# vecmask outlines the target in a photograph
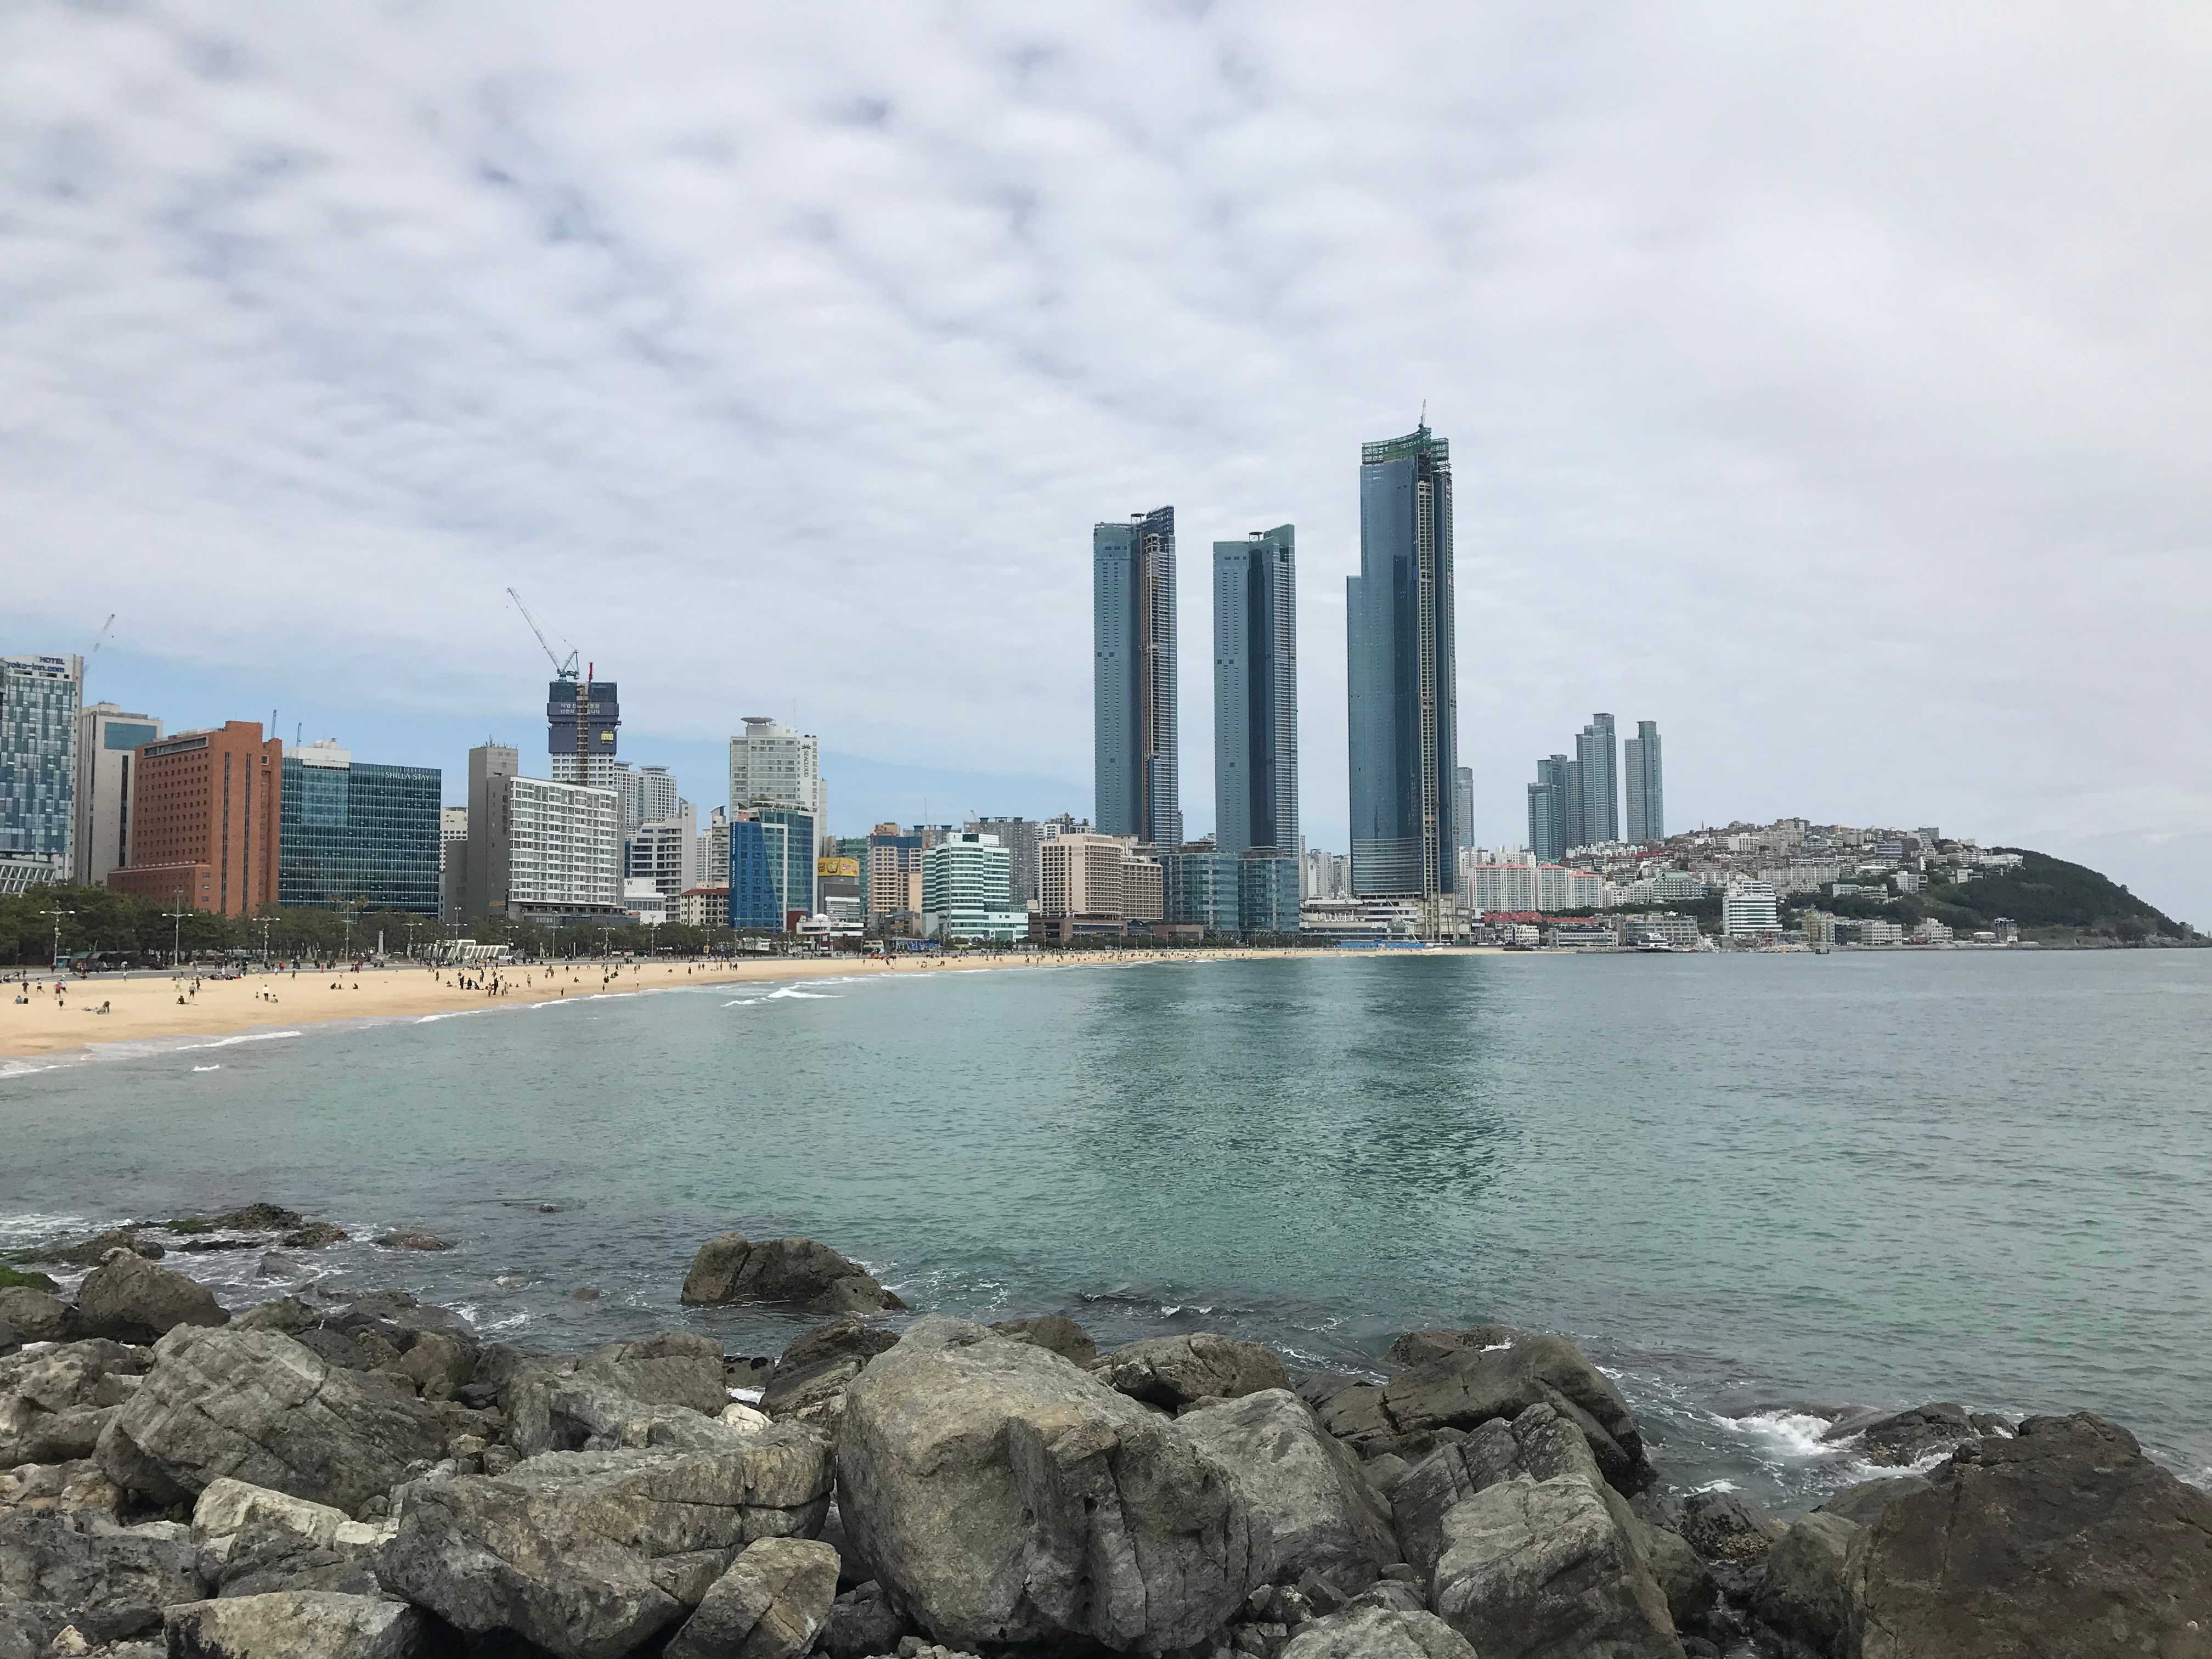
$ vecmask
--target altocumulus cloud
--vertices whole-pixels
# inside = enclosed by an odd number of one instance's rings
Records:
[[[963,771],[1062,777],[1088,806],[1088,526],[1172,501],[1182,529],[1186,805],[1194,830],[1210,817],[1208,542],[1289,520],[1300,528],[1306,812],[1316,842],[1344,835],[1342,576],[1356,564],[1356,445],[1410,428],[1425,398],[1459,466],[1462,722],[1486,837],[1517,838],[1526,769],[1597,708],[1663,724],[1675,824],[1793,811],[1847,822],[1927,822],[2091,856],[2180,914],[2212,922],[2207,624],[2212,617],[2212,17],[2200,9],[1320,6],[113,5],[14,7],[0,22],[0,457],[9,648],[78,648],[113,608],[123,648],[210,675],[240,660],[394,718],[528,724],[542,665],[500,592],[511,581],[622,683],[633,732],[697,744],[762,708],[800,719],[841,753]]]

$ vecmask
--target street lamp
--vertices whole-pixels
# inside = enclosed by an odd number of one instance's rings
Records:
[[[176,907],[168,915],[173,921],[173,973],[180,964],[180,923],[184,915],[190,913],[184,902],[184,891],[180,889],[174,896]]]
[[[59,926],[61,918],[70,913],[58,907],[44,913],[53,919],[53,943],[52,958],[54,966],[58,971],[59,964]]]

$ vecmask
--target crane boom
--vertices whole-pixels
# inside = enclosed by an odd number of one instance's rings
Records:
[[[557,657],[516,590],[510,586],[506,590],[532,632],[554,668],[557,677],[562,679],[574,680],[578,678],[578,653],[573,647],[565,663]]]

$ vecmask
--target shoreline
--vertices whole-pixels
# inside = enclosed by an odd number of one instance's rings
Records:
[[[118,1047],[183,1037],[217,1039],[271,1036],[294,1027],[354,1020],[399,1019],[532,1006],[561,1000],[828,977],[915,976],[953,972],[1291,957],[1314,953],[1291,950],[1206,949],[906,958],[776,957],[728,963],[645,962],[617,965],[585,961],[516,967],[503,973],[501,994],[458,988],[456,970],[412,964],[353,971],[251,972],[239,981],[202,978],[197,995],[179,989],[192,975],[70,979],[57,1000],[51,970],[23,969],[31,986],[45,985],[26,1006],[14,1000],[25,988],[11,981],[0,1001],[0,1060],[56,1057],[94,1059]]]

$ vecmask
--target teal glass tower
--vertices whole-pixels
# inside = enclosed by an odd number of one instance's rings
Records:
[[[371,909],[412,912],[434,916],[439,913],[441,775],[438,769],[355,763],[336,746],[317,744],[283,761],[278,834],[278,902],[284,907],[338,908],[351,904]]]
[[[1360,473],[1361,572],[1347,579],[1347,687],[1352,890],[1356,895],[1436,898],[1455,891],[1455,672],[1452,478],[1448,443],[1423,425],[1402,438],[1364,445]]]
[[[1095,819],[1099,833],[1130,836],[1167,851],[1180,847],[1183,832],[1180,809],[1174,508],[1166,507],[1137,516],[1127,524],[1099,523],[1093,532]]]
[[[1213,543],[1216,842],[1220,853],[1237,856],[1257,848],[1294,859],[1299,854],[1295,537],[1293,526],[1285,525],[1237,540]]]

